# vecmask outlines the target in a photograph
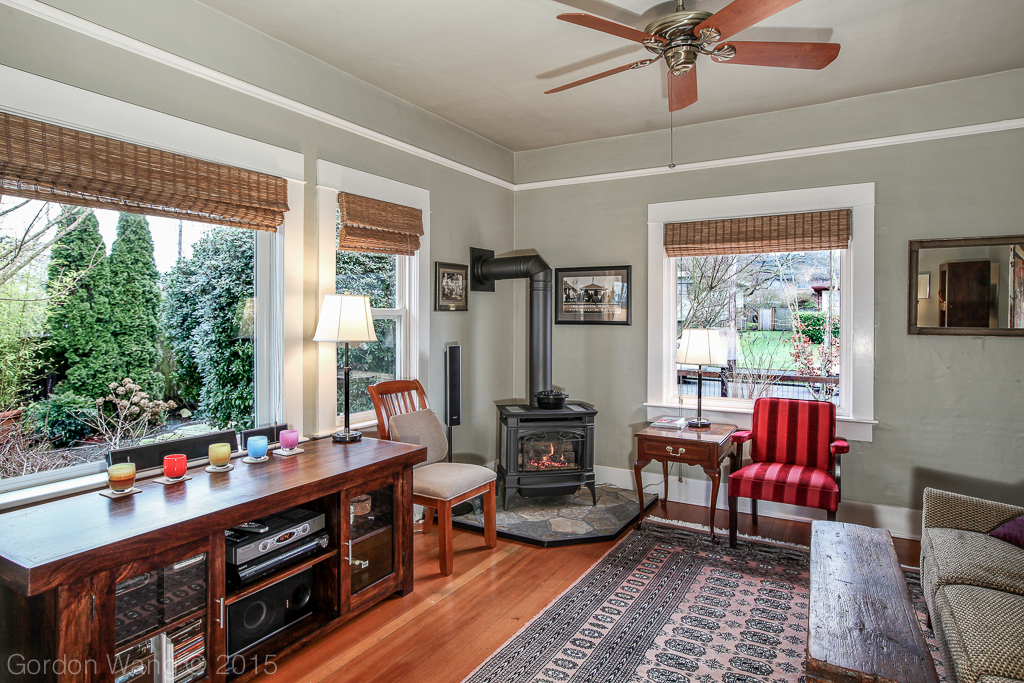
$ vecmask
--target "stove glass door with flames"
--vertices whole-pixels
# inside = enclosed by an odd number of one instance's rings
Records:
[[[558,470],[576,470],[581,468],[580,460],[582,459],[586,435],[583,430],[551,430],[521,435],[519,441],[519,472],[532,472]]]

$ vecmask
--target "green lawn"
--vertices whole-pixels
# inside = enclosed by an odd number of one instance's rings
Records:
[[[768,367],[768,359],[772,360],[771,368],[779,370],[794,370],[795,366],[790,354],[792,347],[790,340],[792,336],[792,332],[766,331],[748,331],[739,333],[739,354],[738,363],[739,367]],[[817,352],[817,345],[812,345],[812,349]]]

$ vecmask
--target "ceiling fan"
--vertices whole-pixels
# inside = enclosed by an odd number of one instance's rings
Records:
[[[801,0],[735,0],[717,13],[697,10],[685,10],[683,0],[677,0],[677,9],[651,22],[643,31],[584,13],[568,13],[557,15],[558,19],[640,43],[656,56],[619,67],[549,90],[545,94],[556,93],[628,70],[645,67],[664,58],[668,67],[669,110],[674,112],[697,102],[696,62],[699,55],[706,55],[716,62],[789,68],[822,69],[836,58],[840,50],[840,44],[828,43],[721,41],[795,4]]]

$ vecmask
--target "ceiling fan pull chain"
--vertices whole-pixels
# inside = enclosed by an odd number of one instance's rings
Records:
[[[670,163],[668,166],[669,169],[675,168],[674,157],[674,112],[670,110]]]

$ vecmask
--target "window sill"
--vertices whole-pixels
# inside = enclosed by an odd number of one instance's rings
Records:
[[[107,482],[107,472],[101,472],[15,490],[0,494],[0,511],[13,508],[44,502],[51,499],[105,487]]]
[[[375,430],[377,426],[377,419],[373,419],[367,421],[357,422],[350,424],[350,429],[354,431],[358,431]],[[325,438],[336,432],[344,430],[343,421],[341,421],[332,429],[327,431],[314,433],[314,438]]]
[[[750,429],[752,422],[753,402],[737,403],[730,405],[721,400],[704,399],[702,415],[714,422],[723,422],[729,424],[736,424],[739,429]],[[875,419],[849,416],[837,416],[836,437],[852,441],[872,442],[873,426],[879,423]],[[647,420],[651,422],[663,416],[676,416],[680,414],[680,406],[675,403],[648,403],[643,404],[647,411]],[[683,416],[691,417],[696,414],[696,399],[684,399],[681,412]]]

